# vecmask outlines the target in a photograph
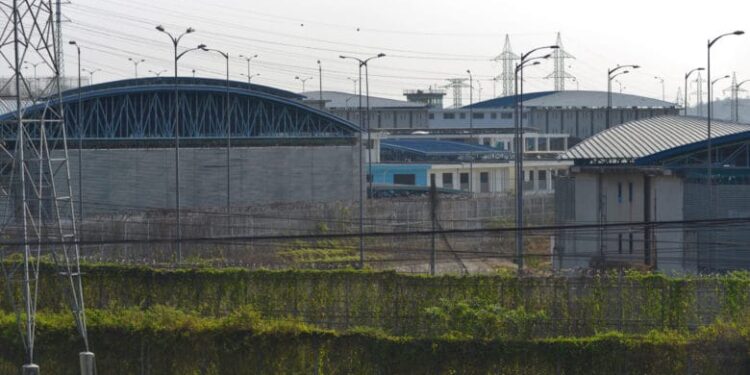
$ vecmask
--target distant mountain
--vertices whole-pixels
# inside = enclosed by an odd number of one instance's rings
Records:
[[[713,109],[712,118],[730,121],[732,120],[731,109],[731,99],[722,99],[714,102]],[[750,99],[742,98],[739,101],[739,122],[744,123],[750,123]],[[690,107],[688,110],[688,115],[693,116],[698,116],[697,107]],[[702,107],[704,118],[707,114],[707,106],[705,103]]]

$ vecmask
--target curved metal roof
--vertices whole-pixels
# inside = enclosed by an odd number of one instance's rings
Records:
[[[585,140],[568,150],[561,158],[568,160],[584,160],[595,161],[599,163],[613,163],[618,164],[635,162],[639,159],[669,153],[673,155],[677,152],[689,151],[686,147],[690,146],[699,147],[707,140],[707,122],[705,118],[673,116],[664,116],[627,122],[603,131]],[[750,136],[750,125],[731,123],[720,121],[712,121],[712,137],[716,144],[730,140],[729,136],[743,134]]]
[[[359,132],[359,127],[355,124],[326,112],[302,103],[302,96],[286,91],[264,86],[235,81],[228,81],[216,79],[179,77],[176,81],[180,94],[224,94],[228,92],[232,96],[262,100],[322,118],[347,132]],[[85,108],[87,102],[109,98],[123,98],[129,95],[138,94],[158,94],[165,97],[164,103],[168,104],[175,87],[175,79],[171,77],[149,77],[108,82],[84,87],[80,89],[68,90],[62,93],[62,100],[55,97],[48,101],[28,106],[23,109],[23,117],[33,117],[41,114],[43,110],[49,106],[53,107],[61,105],[66,108],[66,112],[76,110],[79,98],[83,103]],[[0,122],[13,120],[17,116],[13,110],[0,115]],[[165,109],[167,115],[171,114],[171,110]],[[121,101],[115,101],[117,105],[122,105]],[[69,118],[76,119],[76,115]],[[181,102],[181,106],[186,105]]]
[[[576,90],[574,91],[548,91],[542,92],[524,93],[522,97],[518,96],[509,96],[492,99],[474,104],[465,108],[485,109],[486,108],[501,108],[514,107],[518,98],[522,99],[524,107],[553,108],[559,107],[564,108],[605,108],[607,104],[607,91],[598,91]],[[675,108],[676,104],[671,102],[635,95],[616,93],[612,92],[612,108]]]

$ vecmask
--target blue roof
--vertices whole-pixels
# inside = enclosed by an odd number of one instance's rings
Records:
[[[430,140],[383,140],[381,143],[381,149],[387,149],[417,153],[426,156],[438,156],[490,154],[495,154],[499,152],[498,150],[490,147],[479,145],[474,145],[466,143],[454,141]]]
[[[515,95],[495,98],[488,100],[480,102],[475,103],[469,106],[465,106],[464,108],[482,109],[487,108],[499,108],[514,107],[519,98],[521,101],[525,101],[545,96],[550,95],[555,93],[555,91],[547,91],[545,92],[524,93],[523,95]]]

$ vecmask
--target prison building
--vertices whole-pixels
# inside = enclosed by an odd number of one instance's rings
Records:
[[[629,94],[612,93],[612,107],[607,111],[607,92],[595,91],[546,91],[496,98],[453,109],[430,109],[428,116],[428,127],[434,129],[513,128],[515,123],[515,109],[518,102],[522,104],[521,118],[523,122],[522,126],[541,133],[570,134],[572,144],[616,125],[631,121],[667,115],[677,115],[679,109],[675,103]]]
[[[356,94],[334,91],[308,91],[299,94],[305,97],[304,101],[313,107],[322,108],[334,115],[367,128],[368,120],[367,113],[369,112],[369,125],[371,130],[390,129],[424,129],[428,127],[428,104],[421,102],[412,102],[391,99],[374,96],[360,96]],[[369,111],[366,111],[369,102]]]
[[[561,158],[573,162],[569,175],[558,179],[555,191],[557,223],[570,228],[558,230],[554,248],[554,266],[559,269],[618,266],[645,267],[675,273],[711,272],[750,268],[750,254],[747,247],[750,237],[746,224],[712,223],[686,224],[705,220],[750,218],[750,125],[713,121],[711,128],[710,154],[706,119],[690,117],[664,116],[627,122],[603,131],[571,148]],[[578,225],[587,226],[580,229],[573,227]]]
[[[176,205],[176,162],[178,159],[181,209],[224,208],[228,203],[235,207],[257,203],[353,200],[358,197],[359,167],[358,127],[350,122],[302,103],[300,95],[268,87],[240,82],[200,78],[175,78],[154,77],[109,82],[66,91],[48,103],[24,107],[23,118],[40,118],[46,108],[62,108],[67,132],[72,189],[75,200],[82,199],[84,215],[137,210],[175,209]],[[4,139],[10,149],[15,139],[16,113],[8,112],[0,117]],[[174,151],[179,134],[179,159]],[[59,157],[64,150],[57,149],[52,152]]]

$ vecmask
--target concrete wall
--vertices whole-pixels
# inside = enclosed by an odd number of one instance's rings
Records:
[[[304,146],[236,147],[231,150],[231,201],[233,205],[240,206],[256,203],[351,200],[357,196],[358,162],[358,149],[356,145],[336,146]],[[86,214],[129,210],[141,208],[158,208],[173,209],[175,205],[175,154],[172,148],[154,148],[134,149],[83,149],[82,163],[84,210]],[[195,208],[226,207],[226,149],[220,148],[182,148],[180,152],[180,177],[181,205],[184,209]],[[78,150],[70,149],[71,182],[74,196],[78,200]]]
[[[428,127],[428,109],[425,107],[421,108],[370,108],[370,121],[371,129],[423,129]],[[329,110],[335,115],[357,124],[359,124],[360,118],[357,103],[353,103],[352,108],[336,108]]]

